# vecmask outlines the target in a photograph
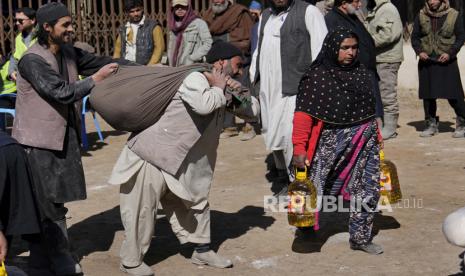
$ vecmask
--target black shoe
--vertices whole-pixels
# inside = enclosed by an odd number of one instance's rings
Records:
[[[278,198],[282,196],[287,196],[288,194],[288,184],[286,185],[284,185],[281,190],[274,194],[272,195],[277,198]]]

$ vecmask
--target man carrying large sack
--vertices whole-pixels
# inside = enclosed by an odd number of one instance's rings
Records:
[[[214,66],[211,73],[191,72],[184,80],[163,114],[157,122],[140,133],[131,136],[124,148],[115,166],[110,180],[111,184],[120,185],[120,202],[121,216],[125,231],[125,237],[121,249],[121,270],[132,275],[153,275],[151,268],[142,261],[149,247],[153,235],[157,209],[161,204],[174,232],[182,244],[190,242],[196,245],[191,259],[193,263],[222,268],[232,267],[232,261],[218,255],[210,249],[210,210],[208,198],[215,166],[220,133],[223,127],[223,119],[227,101],[224,91],[228,89],[241,89],[240,84],[231,78],[239,74],[242,61],[240,50],[228,43],[220,41],[215,43],[205,58]],[[252,105],[248,106],[250,114],[257,114],[257,101],[252,98]]]
[[[13,137],[25,148],[32,173],[35,193],[41,217],[42,227],[42,246],[30,247],[31,268],[43,270],[51,269],[55,275],[73,275],[82,273],[81,267],[70,255],[65,215],[67,211],[63,203],[86,199],[85,182],[80,152],[79,133],[80,127],[79,112],[75,104],[88,94],[94,85],[109,76],[119,66],[108,57],[97,57],[72,46],[72,36],[74,32],[71,15],[63,4],[54,2],[42,6],[37,12],[36,17],[38,22],[37,43],[30,47],[18,63],[16,114],[13,130]],[[88,77],[78,81],[78,74]]]

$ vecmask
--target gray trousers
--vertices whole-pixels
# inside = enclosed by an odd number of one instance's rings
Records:
[[[395,115],[399,115],[399,106],[397,97],[397,93],[398,73],[401,63],[377,63],[377,71],[380,77],[379,84],[380,92],[384,110],[384,114]]]
[[[169,190],[166,182],[161,171],[157,168],[145,161],[143,167],[127,182],[120,187],[120,209],[122,222],[125,230],[125,238],[122,244],[120,255],[122,264],[131,267],[139,266],[143,261],[144,256],[149,248],[154,232],[156,213],[158,208],[161,204],[174,232],[181,243],[210,243],[210,209],[208,203],[203,210],[195,210],[187,207],[183,201]]]

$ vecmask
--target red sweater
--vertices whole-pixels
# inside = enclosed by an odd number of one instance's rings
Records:
[[[292,142],[294,146],[294,155],[298,155],[307,154],[307,159],[311,162],[313,158],[323,126],[323,121],[313,118],[308,114],[304,112],[298,111],[294,113]]]
[[[293,155],[298,155],[307,154],[307,158],[311,164],[316,149],[323,126],[323,122],[322,121],[312,117],[308,114],[304,112],[298,111],[294,113],[293,130],[292,140],[294,147],[294,151]],[[380,142],[381,144],[383,140],[379,127],[377,133],[379,143]]]

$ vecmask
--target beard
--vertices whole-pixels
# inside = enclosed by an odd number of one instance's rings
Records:
[[[233,68],[232,68],[230,60],[229,60],[227,64],[222,68],[224,74],[231,77],[233,77],[236,75],[233,72]]]
[[[258,22],[259,22],[259,15],[258,15],[255,13],[251,13],[252,18],[255,23]]]
[[[268,0],[268,2],[270,5],[273,12],[273,13],[278,14],[285,11],[290,7],[293,2],[293,0],[289,0],[287,4],[288,5],[282,6],[277,6],[274,2],[273,0]]]
[[[217,14],[222,14],[228,7],[230,2],[226,1],[222,4],[216,3],[212,3],[212,5],[211,7],[214,14],[219,15]]]
[[[136,24],[140,22],[141,21],[143,16],[141,15],[142,16],[138,16],[130,17],[130,23]]]
[[[73,33],[67,32],[65,32],[60,35],[54,36],[56,35],[50,34],[50,37],[52,41],[52,42],[58,45],[72,44],[73,40]]]
[[[356,13],[357,9],[351,5],[349,3],[347,10],[348,14],[353,15]]]

